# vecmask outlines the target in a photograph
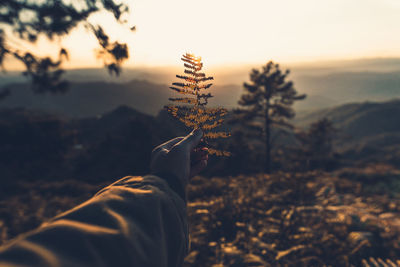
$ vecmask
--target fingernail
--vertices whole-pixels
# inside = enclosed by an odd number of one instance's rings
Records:
[[[201,129],[199,128],[194,129],[192,132],[194,135],[201,135],[199,134],[203,135],[203,133]]]

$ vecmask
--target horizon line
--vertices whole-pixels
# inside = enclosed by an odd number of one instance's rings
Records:
[[[260,65],[262,65],[271,60],[281,65],[305,66],[333,64],[335,63],[346,62],[364,61],[373,60],[400,60],[400,56],[375,56],[371,57],[354,57],[350,58],[348,57],[340,58],[334,57],[336,58],[305,60],[298,60],[288,61],[284,60],[280,61],[275,61],[272,59],[265,61],[265,63],[255,62],[247,62],[227,63],[223,64],[219,63],[215,64],[205,64],[207,68],[211,69],[230,68],[237,68],[241,66]],[[176,68],[181,67],[181,64],[156,64],[140,63],[136,65],[134,64],[122,65],[122,69],[135,69],[158,68]],[[70,70],[75,70],[102,69],[107,70],[102,64],[97,66],[65,66],[61,68],[67,71]],[[5,75],[9,72],[20,72],[26,70],[23,68],[11,68],[7,69],[6,66],[0,74]]]

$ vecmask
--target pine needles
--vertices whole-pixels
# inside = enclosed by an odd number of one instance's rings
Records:
[[[168,99],[176,104],[176,105],[165,106],[169,113],[190,128],[199,128],[203,130],[204,134],[203,140],[207,143],[212,139],[223,138],[230,137],[229,133],[221,131],[217,131],[216,128],[222,124],[224,120],[223,117],[227,114],[227,110],[223,108],[210,108],[206,107],[208,103],[209,98],[213,97],[211,93],[205,93],[213,84],[208,82],[214,78],[201,72],[203,64],[201,61],[201,57],[197,57],[192,54],[186,53],[181,59],[184,63],[184,75],[176,75],[176,77],[183,81],[172,83],[170,89],[182,95],[181,97],[170,98]],[[230,156],[229,152],[213,148],[209,148],[208,153],[218,156]]]

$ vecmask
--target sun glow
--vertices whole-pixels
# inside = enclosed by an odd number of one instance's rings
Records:
[[[400,36],[398,32],[400,21],[398,17],[400,6],[395,0],[340,0],[332,1],[306,0],[302,1],[294,0],[273,1],[269,0],[230,1],[226,0],[205,0],[201,2],[190,0],[173,0],[167,1],[145,0],[130,1],[132,12],[129,19],[130,24],[123,28],[115,22],[110,14],[100,13],[90,18],[92,22],[100,22],[113,38],[127,42],[130,46],[130,59],[127,66],[180,65],[177,59],[182,53],[191,52],[202,55],[208,66],[254,63],[263,63],[270,59],[287,62],[366,57],[381,57],[400,56]],[[81,27],[59,42],[70,50],[71,60],[67,67],[93,67],[103,64],[95,58],[93,50],[97,45],[94,37]],[[54,53],[56,46],[43,41],[35,47],[44,53]],[[129,29],[133,25],[137,25],[137,31],[132,33]]]

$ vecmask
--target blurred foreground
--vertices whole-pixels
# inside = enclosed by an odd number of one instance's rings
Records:
[[[400,135],[399,120],[400,100],[381,103],[355,103],[307,113],[300,113],[294,124],[304,129],[313,122],[324,117],[329,118],[342,136],[333,140],[329,153],[313,150],[296,141],[294,133],[278,136],[274,158],[274,175],[260,174],[262,147],[259,143],[246,141],[242,135],[233,133],[232,137],[218,145],[234,154],[228,158],[210,158],[209,165],[202,175],[193,179],[188,192],[188,210],[191,238],[191,251],[184,266],[362,266],[363,259],[376,258],[400,260],[400,213],[400,171],[397,167],[400,163]],[[0,240],[2,244],[18,235],[35,228],[52,217],[85,201],[103,187],[126,175],[146,175],[148,171],[151,149],[167,140],[188,133],[186,129],[162,112],[155,116],[146,115],[125,105],[101,116],[76,119],[20,108],[0,109]]]
[[[400,254],[400,198],[400,171],[386,165],[372,165],[364,169],[349,168],[338,170],[334,172],[278,173],[271,175],[242,175],[235,177],[194,177],[190,186],[188,209],[191,238],[191,252],[186,259],[186,266],[361,266],[362,260],[371,257],[396,260]],[[84,201],[106,184],[92,185],[83,182],[69,180],[57,182],[20,182],[6,193],[2,194],[0,216],[1,243],[38,226],[42,222]]]
[[[267,266],[361,266],[361,261],[370,257],[397,260],[400,250],[399,246],[400,236],[400,217],[397,213],[400,209],[400,200],[396,197],[400,192],[399,184],[400,172],[385,166],[372,166],[368,169],[344,169],[333,173],[321,172],[295,173],[278,173],[270,176],[266,175],[245,176],[205,179],[198,176],[194,179],[189,191],[189,215],[191,222],[192,252],[187,258],[187,266]]]

